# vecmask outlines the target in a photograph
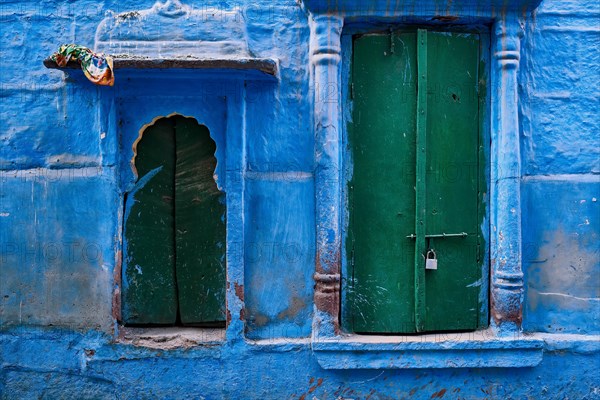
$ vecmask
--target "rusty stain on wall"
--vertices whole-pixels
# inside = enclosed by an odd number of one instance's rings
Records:
[[[316,273],[314,274],[315,286],[315,293],[314,298],[317,309],[329,315],[334,322],[336,331],[339,331],[339,318],[340,306],[339,302],[340,278],[340,269],[341,265],[340,256],[340,251],[337,247],[333,253],[325,255],[317,252],[316,261]],[[322,264],[322,260],[327,260],[327,268]]]
[[[289,319],[293,319],[305,308],[306,304],[302,298],[297,296],[292,296],[291,303],[289,307],[277,314],[277,319],[283,319],[287,318]]]
[[[122,254],[121,250],[117,250],[115,258],[115,266],[113,274],[114,286],[112,304],[112,310],[113,318],[117,321],[121,321],[121,281],[122,259]]]

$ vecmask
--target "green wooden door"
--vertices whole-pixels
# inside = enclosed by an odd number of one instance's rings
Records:
[[[352,76],[352,120],[349,126],[349,143],[352,155],[352,178],[349,184],[349,225],[347,246],[350,276],[347,296],[349,309],[348,328],[354,332],[375,333],[409,333],[427,331],[476,329],[479,325],[481,308],[482,271],[478,248],[481,244],[482,213],[480,186],[485,180],[480,163],[481,141],[478,86],[481,53],[479,35],[421,31],[356,36],[353,43]],[[425,270],[425,253],[431,249],[436,251],[439,266],[437,270]]]
[[[129,325],[173,325],[179,323],[186,325],[222,324],[225,318],[225,195],[219,191],[213,178],[216,162],[214,155],[216,146],[205,126],[201,126],[193,119],[177,116],[159,120],[145,131],[138,145],[135,163],[139,178],[134,189],[127,195],[125,216],[122,321]]]

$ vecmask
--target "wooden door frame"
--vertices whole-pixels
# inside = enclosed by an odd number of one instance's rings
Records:
[[[523,34],[522,22],[515,11],[501,15],[491,16],[485,21],[491,32],[489,90],[490,169],[489,223],[490,227],[490,325],[498,336],[521,331],[524,283],[521,262],[521,230],[520,163],[518,101],[518,73],[520,54],[520,44]],[[338,14],[309,15],[311,31],[311,73],[315,95],[313,102],[314,110],[316,229],[315,296],[315,312],[313,320],[313,338],[322,339],[337,337],[342,333],[340,327],[340,288],[343,254],[342,247],[344,231],[342,221],[347,209],[343,203],[343,137],[344,133],[343,114],[350,112],[342,100],[348,81],[342,79],[342,59],[350,56],[342,50],[342,35],[344,28],[344,17]],[[429,16],[422,16],[423,23],[431,20]],[[374,29],[373,24],[362,25]]]

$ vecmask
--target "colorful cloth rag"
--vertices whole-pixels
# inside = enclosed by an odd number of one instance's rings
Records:
[[[99,85],[104,85],[113,86],[114,82],[113,65],[113,61],[112,57],[101,53],[95,53],[87,47],[71,44],[65,44],[60,46],[59,50],[51,56],[51,59],[56,62],[58,66],[65,67],[70,60],[74,59],[78,61],[87,78],[92,82]]]

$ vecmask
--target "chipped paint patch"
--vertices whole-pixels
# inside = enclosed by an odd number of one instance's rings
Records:
[[[234,288],[236,296],[240,299],[241,302],[244,302],[244,285],[241,285],[236,282],[234,284]]]
[[[466,286],[467,287],[480,287],[482,283],[482,278],[481,278],[476,281]]]

